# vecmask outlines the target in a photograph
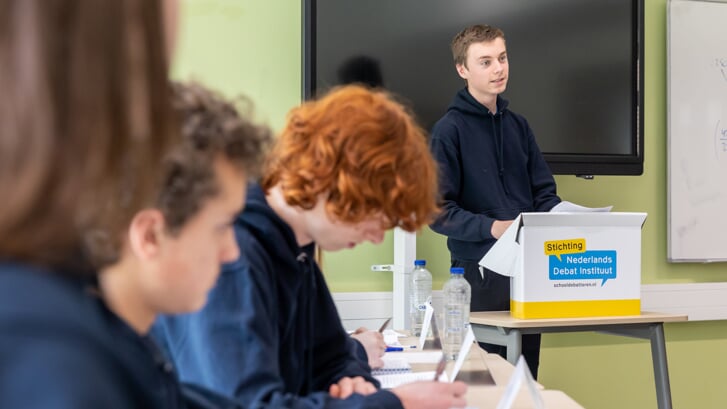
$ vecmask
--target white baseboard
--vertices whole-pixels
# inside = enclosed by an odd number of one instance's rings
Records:
[[[392,316],[393,307],[392,298],[392,292],[339,292],[332,295],[345,329],[350,331],[360,327],[365,327],[371,329],[377,329],[384,321]],[[432,296],[432,302],[435,309],[441,305],[441,291],[433,291]]]
[[[642,310],[681,314],[688,314],[688,321],[727,320],[727,283],[719,282],[709,283],[663,284],[642,285]]]
[[[681,314],[687,314],[689,321],[722,320],[727,319],[727,282],[723,283],[659,284],[641,285],[641,310],[648,311]],[[392,292],[341,292],[332,294],[344,326],[348,330],[353,330],[359,327],[376,328],[392,314]],[[434,291],[432,297],[435,310],[441,302],[441,291]]]

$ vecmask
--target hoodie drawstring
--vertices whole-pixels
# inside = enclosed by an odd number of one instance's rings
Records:
[[[509,195],[508,187],[505,183],[504,172],[504,156],[503,152],[504,143],[502,113],[503,112],[498,110],[497,114],[490,114],[492,128],[497,154],[497,161],[498,173],[501,184],[506,194]],[[496,131],[495,122],[497,117],[499,124],[499,132]]]

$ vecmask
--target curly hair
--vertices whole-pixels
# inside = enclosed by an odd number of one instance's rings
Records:
[[[198,212],[205,200],[218,194],[219,187],[215,178],[214,165],[215,159],[222,157],[246,174],[247,178],[255,178],[259,175],[264,156],[272,142],[271,133],[267,127],[257,125],[249,120],[252,103],[241,96],[236,105],[216,93],[197,83],[173,83],[174,96],[173,105],[181,123],[182,144],[172,151],[163,163],[163,174],[156,205],[164,214],[168,232],[175,234],[194,215]],[[242,116],[238,112],[237,106],[242,110]]]
[[[321,194],[327,196],[326,209],[329,215],[344,223],[356,223],[375,216],[384,216],[384,228],[400,227],[408,231],[413,231],[430,222],[437,211],[437,174],[436,165],[428,149],[425,133],[416,123],[409,111],[390,94],[381,90],[369,90],[357,84],[335,88],[318,100],[305,103],[289,112],[286,124],[273,149],[262,182],[264,190],[280,184],[287,204],[305,209],[313,208]]]

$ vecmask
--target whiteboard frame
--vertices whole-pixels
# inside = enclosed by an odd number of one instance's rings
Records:
[[[727,9],[727,1],[709,0],[668,0],[667,7],[666,44],[667,48],[666,53],[666,91],[667,99],[666,103],[667,107],[667,170],[667,261],[671,263],[706,263],[727,262],[727,247],[725,250],[726,253],[724,257],[703,258],[699,257],[690,257],[687,255],[681,255],[677,256],[673,254],[674,240],[674,227],[672,224],[673,205],[671,200],[673,186],[675,179],[672,173],[673,161],[672,145],[674,136],[674,131],[672,121],[673,116],[671,111],[675,108],[672,103],[674,96],[671,89],[672,79],[672,66],[671,62],[673,57],[672,48],[672,7],[676,4],[694,3],[715,4],[723,4]]]

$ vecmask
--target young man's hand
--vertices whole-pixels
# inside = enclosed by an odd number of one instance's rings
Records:
[[[466,384],[458,381],[452,383],[431,381],[429,382],[418,382],[402,385],[391,390],[400,400],[404,409],[445,409],[465,407],[466,403],[465,395],[467,388]]]
[[[336,383],[331,385],[329,389],[329,394],[335,398],[344,399],[350,396],[351,394],[356,393],[363,395],[367,395],[376,392],[377,390],[375,386],[361,377],[359,376],[353,378],[349,377],[343,377]]]
[[[506,230],[512,224],[513,220],[507,220],[503,221],[501,220],[497,220],[493,222],[491,229],[491,234],[495,239],[499,239]]]
[[[360,342],[363,346],[367,354],[369,366],[373,369],[375,369],[383,367],[384,363],[381,357],[383,356],[386,350],[386,346],[382,334],[376,331],[369,330],[363,327],[356,330],[351,336]]]

